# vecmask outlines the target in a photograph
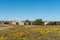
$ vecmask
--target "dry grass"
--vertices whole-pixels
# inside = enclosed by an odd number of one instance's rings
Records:
[[[17,26],[10,28],[0,31],[0,39],[5,40],[60,40],[60,26],[42,26],[34,25],[36,26],[32,25],[30,26]]]

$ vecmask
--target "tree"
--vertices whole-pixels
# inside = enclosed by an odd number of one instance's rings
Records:
[[[31,23],[31,21],[29,20],[25,20],[25,25],[28,25],[26,24],[30,25]]]
[[[30,23],[30,20],[25,20],[26,23]]]
[[[42,19],[36,19],[33,23],[33,25],[42,25],[43,24]]]
[[[49,25],[55,25],[55,22],[52,22],[52,21],[47,24]]]

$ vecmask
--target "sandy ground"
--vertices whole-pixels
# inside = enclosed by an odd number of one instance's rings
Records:
[[[0,31],[6,29],[13,27],[15,26],[5,25],[3,26],[5,27],[0,27]]]

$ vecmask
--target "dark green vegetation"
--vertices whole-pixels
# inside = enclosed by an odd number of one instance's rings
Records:
[[[46,25],[60,25],[60,21],[44,21],[41,19],[37,19],[33,21],[27,20],[24,21],[27,23],[32,23],[32,25],[44,25],[45,22],[50,22]]]
[[[37,19],[33,21],[27,20],[19,22],[20,21],[0,21],[0,24],[9,25],[60,25],[60,21],[44,21],[41,19]]]
[[[42,20],[43,19],[36,19],[33,23],[33,25],[44,25],[44,24]]]

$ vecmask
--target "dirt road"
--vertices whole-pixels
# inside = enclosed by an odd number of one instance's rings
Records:
[[[13,27],[15,26],[5,25],[3,26],[5,27],[0,27],[0,31],[3,30]]]

